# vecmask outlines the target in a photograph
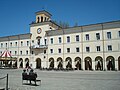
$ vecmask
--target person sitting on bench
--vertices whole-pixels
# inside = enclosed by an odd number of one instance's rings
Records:
[[[24,68],[22,75],[27,75],[27,73],[25,69]]]
[[[31,69],[29,73],[29,75],[31,79],[30,78],[30,83],[31,85],[31,81],[35,81],[35,85],[36,83],[37,73],[32,72],[35,70]]]

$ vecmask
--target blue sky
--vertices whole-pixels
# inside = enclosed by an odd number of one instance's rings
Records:
[[[111,21],[120,20],[120,0],[0,0],[0,37],[5,36],[29,33],[29,24],[33,21],[35,21],[35,12],[42,10],[44,10],[41,8],[43,8],[52,14],[52,19],[58,21],[67,22],[71,25],[69,26],[74,26],[76,22],[77,23],[81,26],[81,25],[85,25],[98,23]]]

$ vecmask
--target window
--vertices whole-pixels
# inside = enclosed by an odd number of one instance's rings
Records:
[[[67,53],[70,53],[70,48],[67,48]]]
[[[79,47],[77,47],[76,50],[76,52],[79,52]]]
[[[5,43],[5,44],[7,48],[7,43]]]
[[[12,41],[10,44],[11,48],[12,46]]]
[[[1,43],[1,49],[3,47],[3,43]]]
[[[32,51],[32,56],[34,53],[34,51]]]
[[[51,38],[51,44],[53,44],[53,38]]]
[[[34,44],[34,40],[32,40],[33,45]]]
[[[10,54],[12,54],[12,51],[10,51]]]
[[[59,39],[59,43],[63,42],[62,41],[60,36],[58,39]]]
[[[111,39],[111,32],[107,32],[107,38],[110,39]]]
[[[89,40],[89,34],[86,34],[86,40]]]
[[[67,43],[71,42],[70,41],[70,36],[67,36]]]
[[[21,41],[21,46],[23,46],[23,41]]]
[[[61,49],[59,47],[58,52],[59,53],[61,53]]]
[[[29,41],[27,41],[27,46],[29,46]]]
[[[17,51],[15,51],[15,55],[17,55]]]
[[[86,52],[90,52],[90,48],[88,47],[86,47]]]
[[[96,33],[96,39],[99,40],[100,40],[100,33]]]
[[[79,41],[79,35],[76,35],[76,41]]]
[[[15,46],[17,46],[17,42],[15,42]]]
[[[100,46],[97,46],[96,49],[98,51],[100,51]]]
[[[118,31],[118,34],[120,38],[120,31]]]
[[[53,53],[53,49],[50,49],[50,53]]]
[[[44,50],[44,54],[46,54],[46,50]]]
[[[22,55],[22,51],[20,51],[21,56]]]
[[[108,51],[112,51],[112,45],[108,45]]]
[[[47,39],[43,39],[45,40],[45,45],[47,45]]]
[[[26,50],[26,55],[28,55],[28,50]]]

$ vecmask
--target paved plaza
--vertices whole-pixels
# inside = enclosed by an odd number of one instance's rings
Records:
[[[5,76],[8,72],[9,76],[9,86],[10,90],[120,90],[120,72],[118,71],[46,71],[34,70],[36,71],[38,75],[38,79],[41,79],[42,81],[41,85],[35,86],[22,84],[21,73],[22,73],[22,69],[0,69],[0,77]],[[39,82],[36,84],[40,84]],[[23,82],[26,83],[26,81]],[[0,82],[2,83],[1,80]]]

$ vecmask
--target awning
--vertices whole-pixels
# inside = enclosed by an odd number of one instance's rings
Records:
[[[12,57],[9,51],[7,50],[6,50],[2,53],[1,57]]]
[[[16,57],[12,57],[12,56],[8,50],[6,50],[1,54],[0,59],[1,60],[17,60],[17,58]]]

